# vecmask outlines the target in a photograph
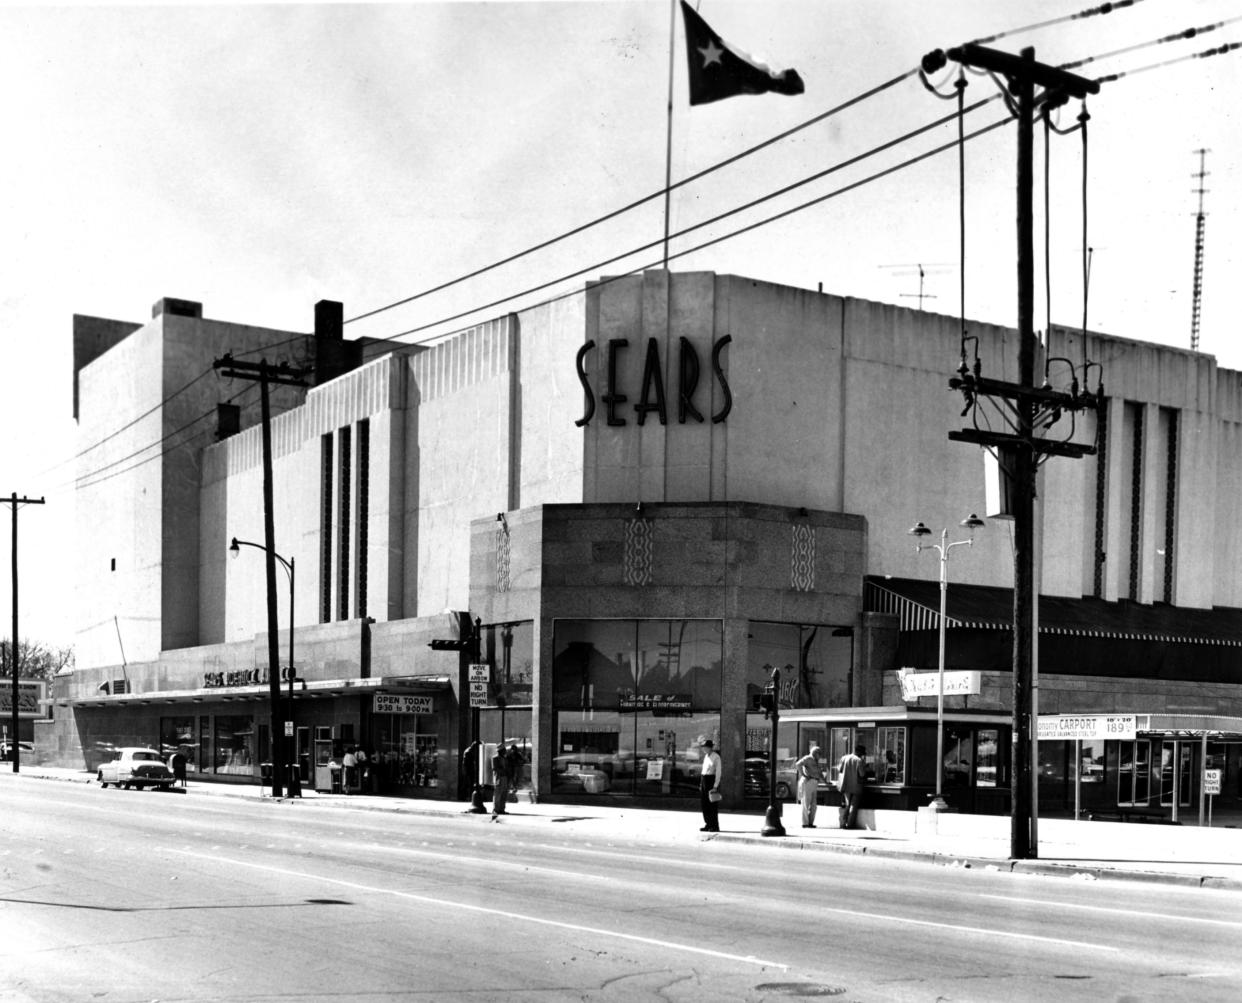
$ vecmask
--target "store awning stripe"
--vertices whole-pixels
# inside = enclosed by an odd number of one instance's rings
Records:
[[[1196,645],[1231,649],[1242,647],[1242,610],[1230,608],[1194,609],[1084,597],[1080,598],[1043,595],[1039,603],[1039,634],[1153,643]],[[902,631],[930,631],[938,628],[939,582],[874,576],[866,579],[863,602],[868,611],[896,614]],[[1013,589],[950,582],[946,595],[946,628],[993,631],[1013,628]]]

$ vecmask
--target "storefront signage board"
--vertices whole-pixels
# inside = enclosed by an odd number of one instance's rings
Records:
[[[911,669],[900,669],[898,674],[903,700],[910,701],[920,697],[937,696],[939,692],[939,672],[917,672]],[[950,670],[944,672],[944,696],[977,695],[981,692],[981,671]]]
[[[1090,740],[1110,739],[1131,741],[1137,738],[1137,723],[1135,715],[1039,715],[1037,722],[1037,740]]]
[[[421,714],[425,715],[434,713],[432,696],[421,695],[388,694],[376,694],[373,699],[373,713],[402,714]]]
[[[43,716],[40,705],[44,690],[44,684],[40,681],[32,680],[28,681],[18,679],[18,717],[22,719],[36,719]],[[12,679],[9,677],[0,682],[0,715],[8,719],[12,714]]]
[[[619,710],[624,711],[641,711],[650,710],[655,712],[670,711],[687,712],[691,711],[691,696],[687,694],[622,694],[620,698]]]

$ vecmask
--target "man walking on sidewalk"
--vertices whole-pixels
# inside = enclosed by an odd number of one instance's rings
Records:
[[[862,788],[863,757],[866,751],[864,745],[858,743],[852,753],[848,753],[842,757],[839,768],[838,788],[842,799],[839,822],[841,829],[851,829],[855,827],[859,798]]]

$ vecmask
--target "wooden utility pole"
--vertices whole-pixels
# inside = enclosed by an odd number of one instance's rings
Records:
[[[286,767],[283,715],[281,705],[276,577],[276,553],[274,535],[272,452],[271,445],[269,385],[307,386],[302,373],[283,364],[274,366],[261,359],[259,363],[240,362],[227,355],[215,361],[212,366],[227,377],[257,380],[260,384],[263,468],[264,543],[266,574],[269,676],[271,720],[272,797],[282,797],[282,772]]]
[[[981,397],[999,397],[1007,406],[1011,432],[986,431],[977,427],[949,433],[949,439],[976,443],[996,449],[1011,480],[1014,529],[1014,591],[1011,777],[1011,858],[1024,859],[1038,856],[1034,836],[1032,740],[1035,725],[1031,713],[1033,660],[1034,570],[1037,557],[1033,551],[1035,476],[1042,456],[1057,455],[1079,457],[1096,452],[1093,446],[1038,437],[1034,433],[1065,412],[1097,408],[1101,396],[1078,392],[1076,379],[1069,394],[1035,386],[1033,207],[1033,128],[1036,105],[1099,92],[1099,83],[1035,61],[1033,48],[1025,48],[1018,57],[970,43],[944,52],[937,51],[924,58],[924,70],[945,63],[945,58],[1003,76],[1017,108],[1017,178],[1018,383],[986,379],[963,364],[949,386],[963,392],[970,411]],[[1037,101],[1035,87],[1044,88]]]
[[[20,656],[18,586],[18,522],[17,515],[19,506],[25,504],[45,504],[44,498],[35,499],[20,497],[14,491],[9,498],[0,501],[11,506],[12,536],[11,558],[12,564],[12,640],[10,649],[11,677],[11,738],[9,742],[13,773],[20,773],[19,694]]]

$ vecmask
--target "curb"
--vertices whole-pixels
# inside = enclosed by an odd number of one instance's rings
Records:
[[[1057,877],[1061,878],[1150,883],[1225,890],[1242,890],[1242,879],[1209,874],[1170,872],[1113,868],[1093,864],[1032,860],[1018,860],[947,854],[940,851],[903,849],[857,843],[833,843],[795,839],[786,840],[746,835],[721,834],[715,838],[728,842],[769,845],[788,850],[838,853],[857,856],[865,855],[927,864],[935,866]]]

